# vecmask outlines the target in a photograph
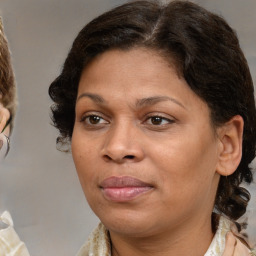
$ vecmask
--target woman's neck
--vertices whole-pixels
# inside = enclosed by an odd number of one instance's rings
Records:
[[[131,256],[129,255],[138,256],[148,256],[152,255],[157,256],[169,256],[173,255],[178,256],[188,255],[193,256],[203,256],[206,252],[212,240],[213,236],[211,222],[211,220],[198,220],[197,223],[191,224],[193,223],[188,224],[186,223],[177,229],[165,230],[164,232],[145,237],[132,237],[121,235],[110,231],[110,234],[112,246],[112,256]]]

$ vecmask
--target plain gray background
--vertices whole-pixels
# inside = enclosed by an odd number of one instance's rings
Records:
[[[0,11],[5,27],[5,31],[9,41],[17,81],[19,101],[19,107],[15,123],[15,128],[11,140],[11,152],[0,168],[0,211],[7,209],[12,213],[16,228],[21,238],[25,241],[32,256],[63,256],[74,255],[86,239],[91,230],[95,227],[98,221],[89,208],[82,192],[70,154],[61,153],[56,150],[55,141],[58,132],[50,125],[49,110],[51,103],[48,96],[48,87],[51,81],[58,75],[71,44],[77,34],[87,22],[103,12],[126,1],[115,0],[0,0]],[[256,34],[255,30],[256,16],[256,0],[197,0],[196,2],[225,17],[230,24],[237,32],[249,63],[254,81],[256,76]],[[256,238],[255,230],[256,224],[256,214],[255,183],[250,188],[252,199],[248,212],[250,227],[249,232],[255,244]]]

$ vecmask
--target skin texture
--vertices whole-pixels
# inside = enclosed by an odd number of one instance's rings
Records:
[[[8,121],[10,117],[10,113],[8,109],[4,107],[3,106],[0,102],[0,133],[4,128],[5,126],[7,121]],[[10,134],[10,125],[9,125],[5,128],[4,133],[7,136],[11,135]]]
[[[185,80],[177,75],[174,66],[169,64],[154,51],[140,48],[127,51],[112,50],[104,53],[96,58],[84,69],[79,84],[76,108],[76,119],[72,139],[72,153],[81,184],[88,202],[93,210],[110,232],[113,255],[204,255],[213,237],[211,226],[211,215],[220,174],[230,175],[234,171],[241,158],[241,141],[243,126],[242,118],[236,116],[230,122],[215,130],[211,124],[209,107],[188,86]],[[150,189],[127,201],[115,201],[108,198],[101,185],[104,180],[110,177],[123,177],[126,176],[136,178],[150,185]]]

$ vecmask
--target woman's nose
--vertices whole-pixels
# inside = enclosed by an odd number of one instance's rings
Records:
[[[144,157],[144,152],[142,146],[142,139],[139,135],[138,128],[133,126],[126,126],[122,125],[122,126],[115,127],[109,131],[109,132],[106,136],[104,146],[102,152],[103,159],[107,161],[112,161],[117,163],[132,162],[137,162],[141,161]]]

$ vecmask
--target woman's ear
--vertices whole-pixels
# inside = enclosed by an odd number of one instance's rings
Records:
[[[240,115],[236,115],[229,121],[217,129],[218,136],[220,144],[219,151],[219,159],[216,170],[220,175],[224,176],[228,176],[234,173],[238,166],[241,160],[242,155],[242,151],[243,131],[244,123],[243,119]]]

